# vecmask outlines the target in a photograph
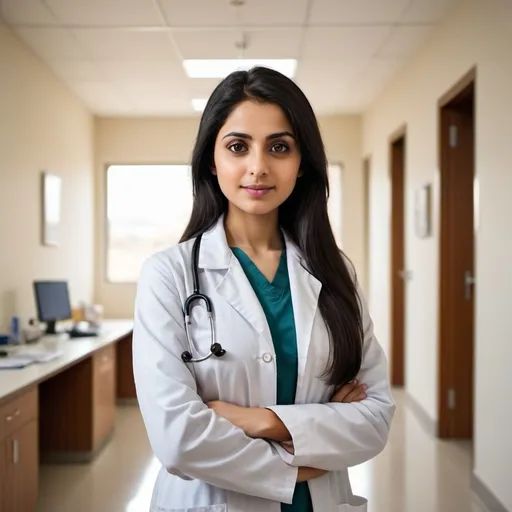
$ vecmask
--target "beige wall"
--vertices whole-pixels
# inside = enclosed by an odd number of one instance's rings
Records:
[[[21,42],[5,27],[0,25],[0,73],[1,77],[0,112],[0,241],[0,332],[8,327],[11,315],[18,314],[24,322],[35,313],[32,285],[32,280],[38,278],[60,278],[69,280],[72,301],[91,300],[93,291],[92,271],[93,267],[93,118],[81,104]],[[61,246],[56,248],[43,247],[40,242],[40,173],[44,170],[60,175],[63,180]]]
[[[135,284],[114,284],[105,281],[105,177],[106,169],[109,164],[158,163],[189,163],[198,125],[198,119],[187,118],[181,119],[119,119],[97,118],[95,131],[96,143],[96,224],[97,228],[95,290],[95,300],[104,305],[107,317],[128,317],[132,316],[135,293]],[[344,189],[351,192],[345,194],[343,211],[344,227],[343,243],[345,251],[353,260],[358,269],[364,269],[363,240],[361,234],[363,223],[361,163],[361,125],[360,118],[355,116],[325,118],[320,120],[322,131],[330,162],[343,164],[343,179]]]
[[[413,275],[407,289],[406,364],[406,388],[433,419],[437,420],[437,358],[439,215],[439,186],[437,120],[437,100],[472,67],[477,65],[476,118],[476,168],[480,186],[480,229],[477,235],[476,250],[477,267],[475,385],[475,473],[508,508],[512,511],[512,488],[510,484],[510,463],[512,459],[511,412],[508,391],[512,385],[510,362],[512,358],[512,329],[510,321],[510,304],[512,300],[512,274],[508,269],[512,256],[511,218],[512,160],[512,125],[510,111],[512,100],[512,6],[511,2],[467,0],[457,8],[424,48],[383,93],[365,115],[363,126],[363,152],[372,158],[371,267],[370,297],[374,318],[383,343],[388,349],[389,341],[389,235],[390,187],[388,175],[388,136],[403,124],[407,125],[407,181],[406,262]],[[434,184],[434,236],[421,241],[413,235],[413,192],[428,181]]]

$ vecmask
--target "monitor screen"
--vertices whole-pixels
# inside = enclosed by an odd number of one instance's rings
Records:
[[[70,319],[72,315],[68,289],[68,285],[66,281],[35,281],[34,285],[39,321],[44,322],[54,322],[58,320]]]

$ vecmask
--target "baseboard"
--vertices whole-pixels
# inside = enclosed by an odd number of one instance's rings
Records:
[[[136,398],[119,398],[116,400],[116,404],[119,406],[138,406],[138,399]]]
[[[474,492],[488,509],[491,512],[510,512],[479,478],[472,472],[471,479],[471,487]]]
[[[414,397],[407,392],[405,392],[406,403],[413,412],[429,436],[436,438],[438,434],[438,426],[437,422],[430,417],[430,416]]]
[[[90,463],[95,460],[100,453],[112,439],[115,431],[113,429],[101,442],[95,451],[77,452],[45,452],[39,455],[41,464],[85,464]]]

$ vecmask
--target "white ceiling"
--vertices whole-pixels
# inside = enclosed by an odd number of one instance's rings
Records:
[[[247,58],[297,58],[298,62],[296,81],[309,98],[318,114],[360,113],[418,48],[456,0],[244,0],[239,8],[231,5],[231,0],[0,0],[1,16],[14,30],[86,104],[94,114],[106,116],[192,116],[191,98],[207,98],[219,80],[215,79],[189,79],[181,66],[184,58],[236,58],[242,56],[235,45],[245,36],[249,44],[243,56]]]

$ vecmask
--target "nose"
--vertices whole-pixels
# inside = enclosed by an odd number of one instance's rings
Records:
[[[268,175],[269,170],[268,167],[268,163],[266,155],[264,151],[254,150],[251,155],[248,164],[248,169],[251,175],[255,177],[260,177]]]

